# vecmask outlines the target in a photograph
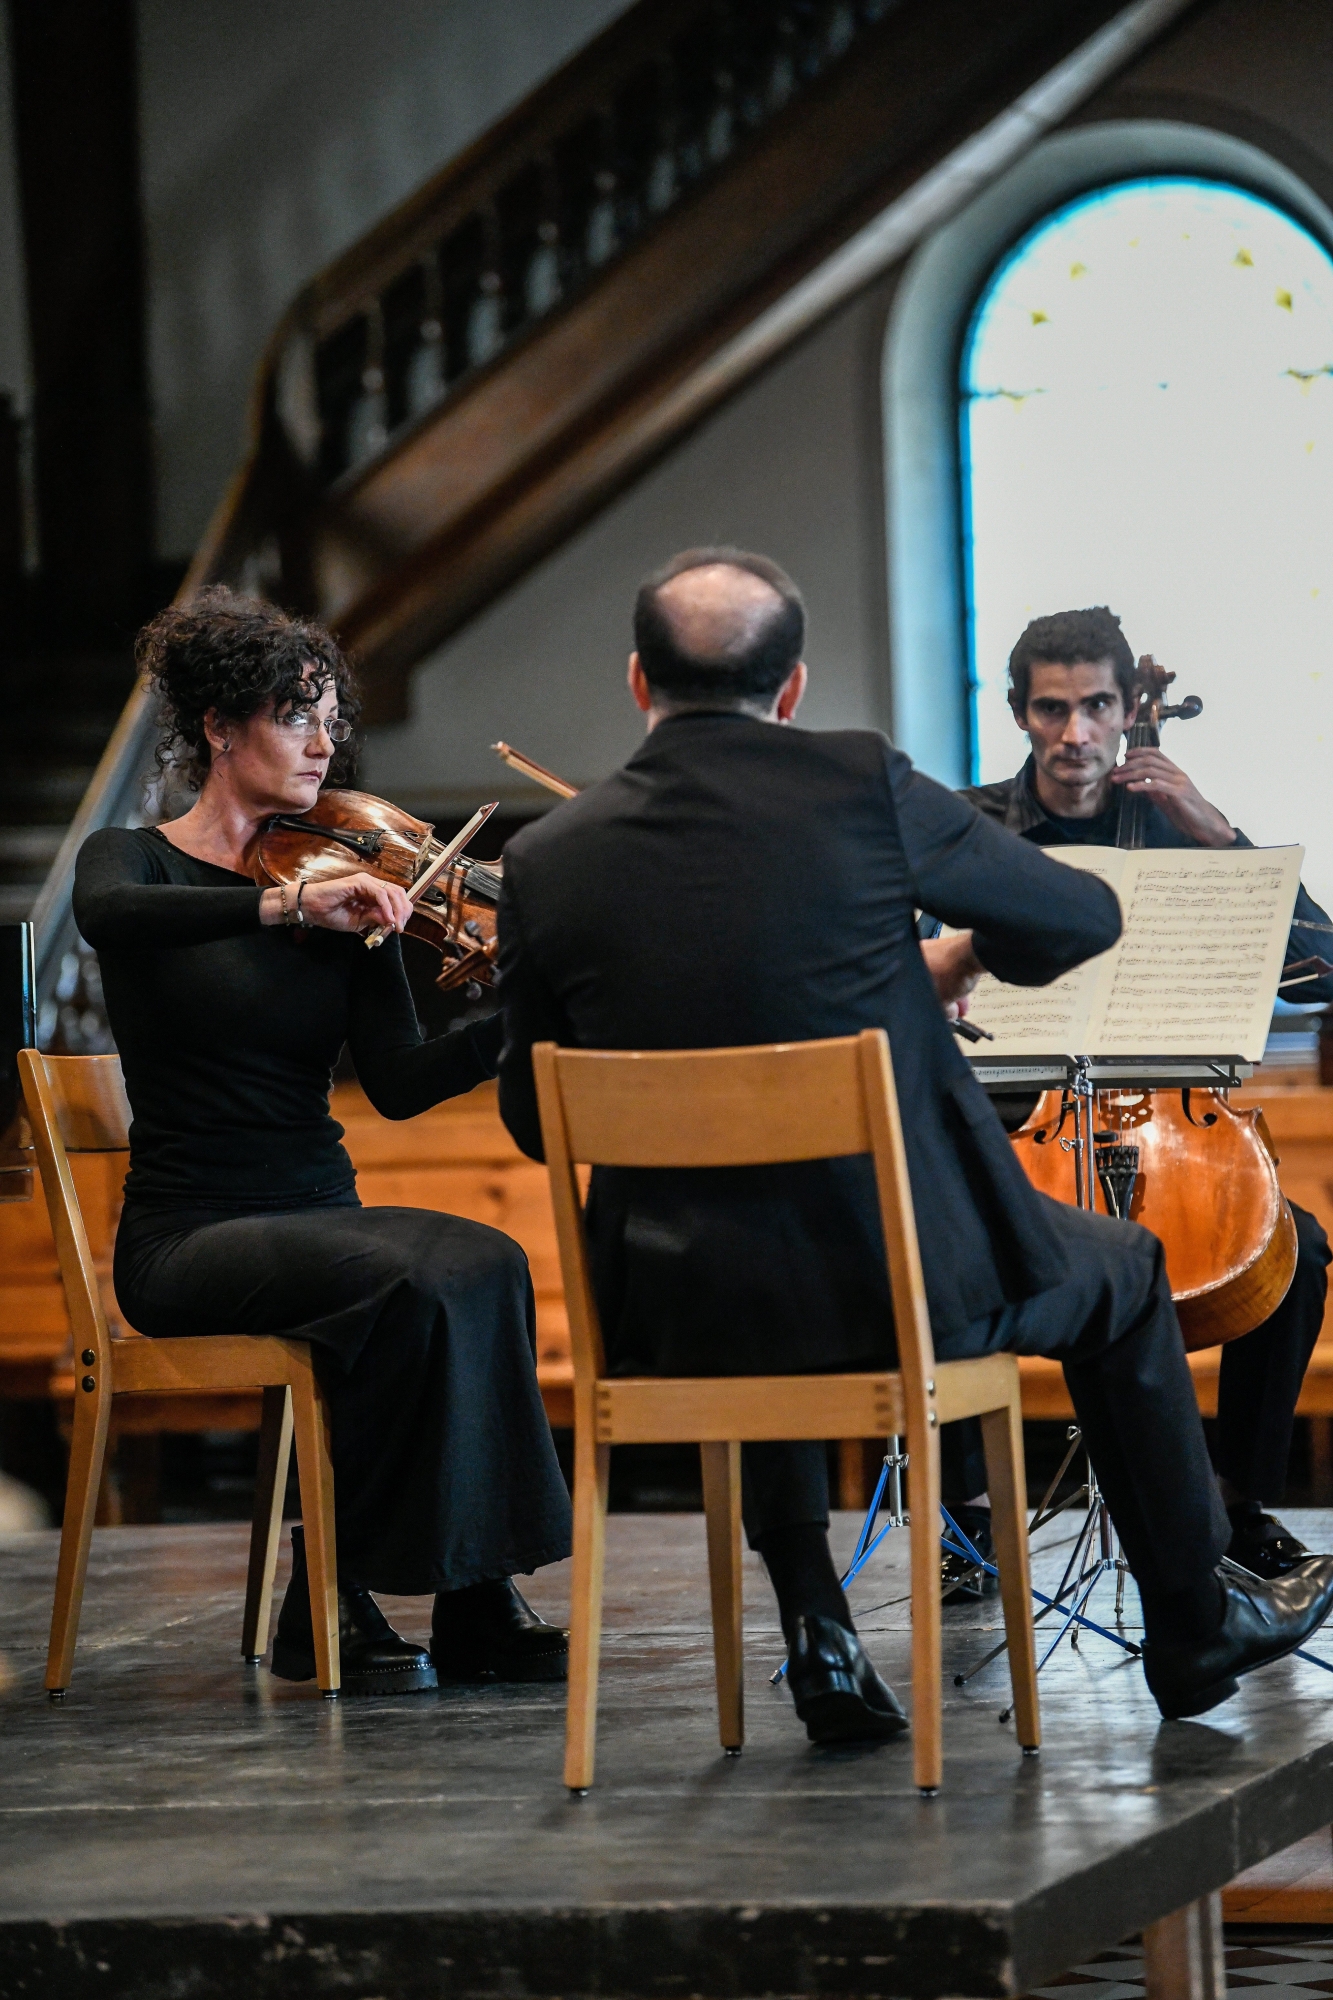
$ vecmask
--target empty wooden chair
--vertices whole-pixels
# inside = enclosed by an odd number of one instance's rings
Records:
[[[910,1461],[914,1776],[923,1793],[938,1790],[942,1776],[939,1423],[976,1415],[982,1422],[1019,1744],[1033,1752],[1040,1740],[1025,1512],[1026,1504],[1018,1369],[1012,1354],[946,1362],[935,1361],[888,1041],[882,1029],[852,1037],[797,1044],[697,1051],[634,1053],[568,1050],[547,1042],[534,1047],[535,1074],[570,1323],[574,1365],[575,1475],[571,1637],[565,1783],[577,1792],[593,1779],[609,1451],[617,1443],[699,1442],[702,1457],[720,1731],[723,1747],[737,1750],[743,1742],[740,1504],[741,1441],[907,1436]],[[728,1378],[608,1378],[590,1275],[575,1163],[628,1167],[712,1167],[769,1164],[854,1154],[873,1157],[887,1257],[900,1369],[881,1373]]]
[[[71,1153],[120,1151],[128,1147],[129,1109],[117,1056],[50,1057],[30,1048],[19,1053],[19,1067],[73,1332],[75,1382],[70,1463],[45,1684],[53,1700],[61,1699],[70,1681],[96,1506],[115,1396],[151,1393],[263,1389],[261,1437],[241,1652],[256,1661],[266,1648],[289,1457],[294,1431],[301,1485],[318,1681],[327,1699],[336,1697],[340,1682],[333,1481],[327,1408],[313,1369],[309,1342],[245,1335],[111,1338],[69,1159]]]

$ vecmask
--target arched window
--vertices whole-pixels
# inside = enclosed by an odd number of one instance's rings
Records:
[[[1064,608],[1105,602],[1119,613],[1134,653],[1151,652],[1177,673],[1176,693],[1199,693],[1205,710],[1198,722],[1173,725],[1163,747],[1255,842],[1303,842],[1311,889],[1333,899],[1333,261],[1317,239],[1279,206],[1222,181],[1175,176],[1126,180],[1055,209],[994,270],[974,311],[962,355],[962,485],[974,776],[986,781],[1013,773],[1026,749],[1005,704],[1006,655],[1029,618]]]

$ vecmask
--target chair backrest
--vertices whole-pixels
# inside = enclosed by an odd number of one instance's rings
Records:
[[[533,1049],[534,1070],[570,1321],[577,1398],[604,1372],[604,1349],[591,1283],[575,1164],[676,1168],[760,1165],[859,1154],[873,1157],[886,1250],[900,1368],[910,1391],[928,1379],[935,1363],[888,1038],[882,1028],[832,1040],[726,1049],[640,1052],[574,1050],[543,1042]]]
[[[118,1151],[127,1148],[130,1113],[118,1056],[54,1057],[28,1048],[19,1052],[19,1069],[72,1326],[76,1358],[89,1348],[95,1352],[99,1379],[109,1379],[110,1339],[96,1271],[68,1155]]]

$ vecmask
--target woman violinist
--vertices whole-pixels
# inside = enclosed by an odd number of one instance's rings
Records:
[[[511,1579],[569,1554],[570,1511],[535,1379],[533,1294],[523,1250],[492,1227],[410,1208],[364,1208],[328,1102],[331,1070],[345,1042],[370,1102],[385,1116],[403,1120],[493,1076],[501,1040],[499,1017],[423,1041],[403,968],[399,935],[411,910],[403,889],[369,874],[260,890],[251,878],[251,850],[270,815],[308,810],[327,778],[348,775],[357,705],[344,661],[326,631],[215,589],[154,619],[141,635],[136,656],[165,718],[159,765],[182,770],[199,795],[187,813],[157,828],[99,830],[80,850],[73,904],[80,932],[99,954],[106,1004],[133,1111],[130,1166],[113,1267],[119,1304],[142,1334],[248,1333],[306,1338],[316,1345],[332,1417],[343,1692],[374,1693],[434,1686],[438,1678],[562,1679],[566,1636],[532,1615]],[[294,1530],[294,1568],[278,1621],[270,1668],[285,1679],[313,1679],[315,1664],[302,1536]],[[435,1595],[430,1652],[395,1634],[370,1592]],[[381,949],[368,950],[359,934],[376,925],[392,933]]]

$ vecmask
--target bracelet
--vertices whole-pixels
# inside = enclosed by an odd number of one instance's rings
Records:
[[[289,927],[309,928],[309,921],[304,916],[302,901],[306,881],[303,877],[299,882],[294,912],[289,905],[287,895],[287,886],[284,882],[278,884],[284,924]]]

